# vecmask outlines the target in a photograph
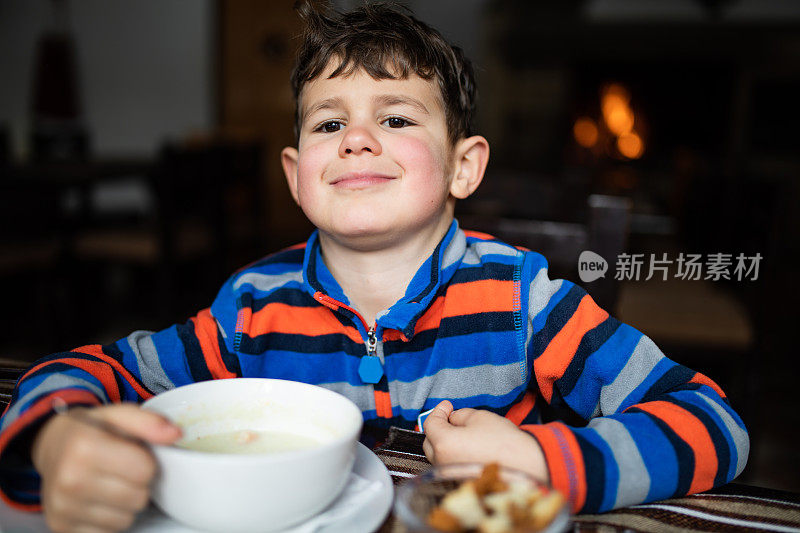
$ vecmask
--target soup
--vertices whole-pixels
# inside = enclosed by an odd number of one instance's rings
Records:
[[[239,430],[202,436],[194,439],[177,443],[178,446],[188,449],[199,451],[217,453],[252,454],[275,453],[313,448],[321,445],[320,441],[310,437],[286,432]]]

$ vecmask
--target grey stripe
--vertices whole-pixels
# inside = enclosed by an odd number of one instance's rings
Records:
[[[215,321],[219,331],[223,338],[227,340],[227,335],[223,327],[219,321],[215,317]]]
[[[176,387],[171,380],[166,374],[160,362],[158,353],[151,336],[152,332],[139,330],[127,336],[127,341],[131,349],[135,355],[140,375],[144,385],[151,393],[158,394]]]
[[[533,335],[533,320],[547,305],[553,296],[562,286],[563,280],[559,279],[550,281],[548,277],[548,269],[543,267],[539,270],[529,286],[528,292],[529,296],[528,315],[525,345],[528,350]]]
[[[619,467],[619,477],[614,508],[622,507],[644,501],[650,489],[651,480],[647,469],[636,444],[624,424],[611,418],[596,418],[589,422],[588,427],[594,429],[597,433],[610,447],[616,463]]]
[[[464,255],[466,248],[466,239],[465,235],[461,229],[457,229],[456,233],[448,245],[443,254],[442,263],[442,270],[446,269],[461,259]]]
[[[715,401],[711,400],[702,393],[698,393],[703,400],[706,401],[722,420],[733,440],[736,447],[737,459],[737,463],[735,476],[737,476],[742,472],[746,465],[750,447],[750,442],[747,432],[738,424],[734,420],[726,410]]]
[[[236,280],[233,285],[233,289],[236,290],[244,284],[250,284],[257,290],[266,292],[285,285],[290,282],[294,281],[301,284],[303,283],[303,275],[302,270],[298,270],[282,274],[270,275],[249,272],[243,275]]]
[[[549,281],[547,268],[544,267],[539,270],[530,284],[529,292],[530,296],[529,302],[528,313],[530,321],[543,310],[554,295],[556,294],[563,284],[563,280],[559,279]]]
[[[40,384],[23,396],[19,398],[9,410],[4,418],[0,431],[4,430],[20,415],[20,409],[30,401],[38,397],[59,389],[75,387],[80,387],[88,389],[104,402],[108,402],[108,398],[106,392],[101,388],[91,382],[78,377],[67,375],[63,373],[57,373],[47,377]]]
[[[630,393],[638,387],[652,371],[658,362],[665,357],[652,340],[643,334],[633,352],[624,366],[613,382],[602,387],[600,393],[600,402],[602,413],[608,414],[617,412],[620,406]]]
[[[471,264],[471,265],[480,264],[484,255],[500,255],[513,257],[523,253],[510,245],[494,242],[490,242],[478,241],[468,246],[465,253],[462,263]]]
[[[352,401],[363,411],[376,409],[374,394],[372,385],[359,385],[361,386],[352,385],[346,382],[332,382],[330,383],[318,383],[316,385],[341,394]]]
[[[427,398],[434,397],[453,399],[465,398],[481,394],[497,396],[507,394],[524,384],[520,368],[520,362],[501,365],[494,365],[486,364],[478,366],[459,369],[442,369],[432,375],[408,382],[396,381],[389,382],[389,390],[395,404],[404,409],[420,409],[424,404]]]

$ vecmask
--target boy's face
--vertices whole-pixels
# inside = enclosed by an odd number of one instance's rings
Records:
[[[305,85],[301,94],[301,118],[298,150],[286,147],[282,155],[289,186],[295,199],[313,224],[329,237],[369,247],[388,244],[418,235],[424,238],[444,231],[452,219],[454,202],[450,196],[454,151],[449,141],[444,112],[437,84],[414,75],[406,79],[377,81],[359,69],[347,77],[327,78],[333,68],[329,67],[323,74]]]

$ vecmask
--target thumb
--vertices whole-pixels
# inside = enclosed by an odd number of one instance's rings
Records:
[[[453,410],[453,406],[450,401],[444,400],[437,405],[424,422],[424,431],[427,435],[431,431],[435,432],[439,429],[450,425],[448,419]]]
[[[123,431],[153,444],[171,444],[183,436],[180,428],[164,416],[158,413],[144,409],[133,403],[123,403],[95,409],[94,415],[115,426]]]

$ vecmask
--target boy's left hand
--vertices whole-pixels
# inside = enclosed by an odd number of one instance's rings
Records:
[[[449,401],[443,401],[433,410],[424,423],[426,438],[423,444],[423,449],[428,459],[434,464],[443,464],[459,462],[477,462],[482,463],[497,462],[503,465],[525,471],[544,481],[548,480],[548,472],[542,451],[537,441],[530,435],[520,429],[510,420],[489,411],[467,408],[455,410]]]

